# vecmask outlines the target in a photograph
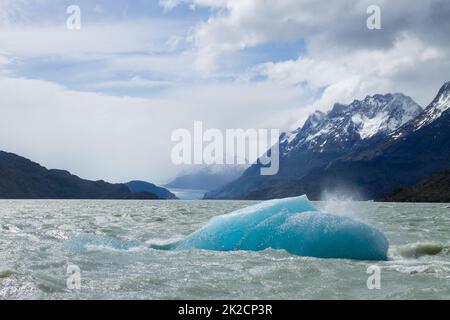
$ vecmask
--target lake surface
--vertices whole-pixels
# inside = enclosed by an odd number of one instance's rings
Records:
[[[111,246],[92,246],[83,252],[73,252],[64,244],[67,240],[82,234],[92,234],[122,240],[164,244],[179,240],[199,228],[213,216],[230,212],[254,203],[234,201],[167,201],[0,201],[0,299],[384,299],[450,299],[450,210],[446,204],[382,204],[366,202],[327,202],[315,203],[319,208],[331,213],[350,216],[376,226],[385,233],[390,242],[390,261],[376,262],[313,258],[293,256],[283,251],[268,250],[259,252],[160,251],[142,246],[129,249],[115,249]],[[369,275],[365,272],[372,264],[381,268],[381,290],[368,290],[366,283]],[[81,287],[78,291],[67,288],[67,268],[70,264],[78,266],[81,272]]]

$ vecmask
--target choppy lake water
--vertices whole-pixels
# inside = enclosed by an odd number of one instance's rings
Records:
[[[203,225],[213,216],[230,212],[254,203],[234,201],[174,201],[170,202],[122,201],[0,201],[0,299],[384,299],[450,299],[450,207],[444,204],[395,204],[332,202],[315,203],[320,208],[331,213],[348,215],[376,226],[385,233],[390,242],[390,261],[374,262],[297,257],[282,251],[269,250],[258,252],[161,251],[143,247],[121,250],[106,246],[92,246],[85,252],[73,252],[65,246],[65,241],[80,234],[94,234],[123,240],[165,244],[181,239]],[[381,290],[367,289],[367,268],[373,264],[381,268]],[[81,271],[81,289],[72,291],[67,286],[67,269],[68,265],[77,265]]]

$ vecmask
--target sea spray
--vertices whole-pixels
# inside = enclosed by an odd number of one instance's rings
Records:
[[[380,204],[373,201],[366,201],[360,200],[366,198],[358,190],[341,187],[342,188],[331,190],[323,190],[320,197],[320,209],[324,212],[329,212],[335,215],[346,216],[358,220],[366,220],[366,217],[373,216],[378,209]]]

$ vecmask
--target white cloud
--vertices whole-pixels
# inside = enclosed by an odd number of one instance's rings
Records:
[[[16,21],[20,15],[21,11],[24,9],[28,2],[27,0],[1,0],[0,3],[0,27],[4,27]]]
[[[376,3],[382,8],[383,30],[371,31],[366,28],[367,7],[374,3],[369,0],[356,1],[346,0],[337,2],[308,0],[243,0],[205,1],[187,0],[185,1],[170,1],[171,5],[184,3],[208,5],[214,8],[219,7],[223,10],[215,11],[207,21],[199,24],[191,37],[198,52],[197,64],[200,70],[206,74],[211,73],[223,55],[272,41],[289,41],[303,38],[307,40],[310,52],[331,51],[341,55],[353,50],[388,49],[396,44],[398,37],[405,32],[429,45],[441,47],[449,47],[448,36],[450,25],[446,16],[450,9],[447,1],[441,0],[417,2],[413,7],[408,0],[391,1],[380,0]]]
[[[186,44],[183,43],[189,28],[189,23],[181,21],[154,19],[132,21],[128,20],[103,22],[96,24],[83,23],[81,30],[69,31],[64,24],[12,24],[0,29],[0,68],[14,61],[18,68],[11,68],[12,72],[20,68],[22,74],[26,73],[28,64],[53,61],[57,64],[69,65],[73,64],[72,74],[67,74],[66,79],[75,76],[84,81],[76,87],[102,89],[117,87],[130,87],[134,85],[141,87],[152,87],[166,85],[180,79],[192,78],[196,73],[192,65],[192,53],[179,49]],[[145,82],[143,77],[134,76],[145,72]],[[130,77],[135,78],[130,81],[125,80]]]
[[[0,66],[2,65],[6,65],[10,63],[11,63],[10,58],[9,60],[6,56],[2,56],[0,53]]]
[[[138,52],[144,52],[149,55],[169,51],[170,47],[166,40],[172,36],[181,35],[185,32],[186,28],[184,24],[171,21],[150,20],[148,21],[131,21],[92,25],[83,24],[81,30],[68,30],[64,24],[58,25],[29,25],[11,26],[0,29],[0,40],[3,50],[14,56],[27,57],[54,55],[73,58],[102,54],[116,54]]]
[[[286,85],[296,85],[301,84],[311,92],[324,90],[313,103],[303,106],[303,110],[328,109],[336,102],[348,102],[369,94],[399,91],[410,95],[423,105],[429,103],[439,86],[448,79],[450,55],[449,37],[450,25],[444,15],[450,11],[450,7],[446,1],[421,2],[412,7],[409,1],[377,1],[382,10],[382,30],[373,31],[366,29],[367,7],[373,2],[348,0],[336,2],[307,0],[262,1],[258,0],[227,0],[215,5],[223,9],[213,12],[208,20],[198,25],[191,37],[197,51],[196,68],[206,75],[214,74],[221,65],[221,60],[229,58],[230,54],[273,41],[287,41],[306,39],[307,52],[297,59],[275,63],[269,62],[253,68],[250,72],[250,77],[241,74],[241,79],[264,76],[268,81]],[[301,124],[303,117],[292,120],[293,113],[288,121],[295,126]]]
[[[118,181],[135,177],[151,177],[162,179],[157,170],[162,167],[167,168],[170,158],[164,156],[168,150],[171,126],[166,116],[175,107],[169,102],[156,99],[148,100],[123,97],[113,97],[92,93],[85,93],[67,90],[58,85],[46,82],[22,79],[2,78],[0,82],[0,102],[2,110],[2,116],[0,120],[0,141],[1,149],[27,156],[51,168],[68,169],[84,177],[95,179],[103,178]],[[175,116],[172,123],[176,126],[178,121]]]
[[[175,80],[181,79],[194,81],[198,76],[192,63],[192,60],[196,57],[190,52],[185,52],[150,55],[140,54],[116,55],[107,60],[107,68],[112,72],[116,71],[149,72],[160,77]]]
[[[175,84],[169,81],[155,80],[144,79],[138,76],[137,76],[127,80],[107,81],[94,84],[93,88],[101,89],[116,88],[147,88],[164,87],[169,86]]]
[[[194,9],[198,6],[203,7],[219,8],[223,7],[227,5],[227,0],[160,0],[159,2],[162,7],[167,11],[171,10],[178,6],[185,4],[189,5],[191,9],[195,10]]]
[[[318,32],[320,28],[326,28],[330,21],[335,21],[335,16],[344,12],[346,6],[341,4],[308,0],[301,1],[293,0],[267,1],[247,0],[227,0],[219,3],[224,8],[206,22],[198,25],[192,37],[199,54],[197,63],[200,70],[206,73],[213,71],[216,63],[220,56],[227,53],[248,48],[274,40],[281,40],[288,41],[310,36]]]
[[[301,99],[299,92],[289,87],[277,86],[270,84],[219,84],[204,86],[192,86],[175,89],[156,98],[146,98],[118,97],[95,93],[87,93],[68,90],[58,85],[43,81],[2,77],[0,81],[0,102],[2,113],[0,120],[0,149],[26,156],[50,168],[66,169],[85,178],[94,179],[105,179],[115,182],[125,181],[138,178],[159,182],[163,181],[181,169],[171,164],[170,154],[173,144],[170,140],[173,130],[180,128],[192,129],[195,120],[202,120],[207,128],[260,128],[277,127],[276,119],[272,119],[273,106],[278,104],[280,112],[296,106]]]
[[[265,76],[269,81],[293,85],[299,83],[306,83],[312,89],[326,88],[323,95],[314,103],[315,107],[322,110],[326,109],[336,102],[350,102],[356,98],[361,98],[366,95],[395,90],[402,90],[407,94],[415,95],[414,88],[428,81],[431,73],[423,69],[422,65],[430,66],[434,64],[439,64],[444,67],[443,63],[448,57],[446,52],[438,48],[429,47],[417,39],[404,34],[388,49],[356,50],[343,55],[337,55],[335,51],[315,52],[306,57],[301,57],[296,60],[285,61],[278,63],[266,63],[255,68],[253,72]],[[409,87],[402,84],[401,78],[416,77],[414,87]],[[443,79],[437,79],[433,81],[434,91],[442,83]],[[429,98],[418,95],[417,99],[424,103],[429,102]],[[434,93],[433,89],[430,93]]]

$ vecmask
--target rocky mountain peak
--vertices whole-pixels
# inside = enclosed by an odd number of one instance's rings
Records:
[[[380,134],[386,135],[392,132],[416,117],[422,112],[422,108],[409,97],[399,93],[393,94],[389,93],[384,95],[378,94],[372,96],[368,96],[362,100],[356,100],[347,105],[339,103],[336,103],[328,113],[317,111],[310,116],[306,121],[303,127],[291,133],[283,136],[285,137],[289,136],[288,142],[285,146],[284,154],[288,153],[292,150],[296,149],[301,150],[312,150],[320,152],[329,151],[337,151],[350,148],[358,142],[368,139]]]

